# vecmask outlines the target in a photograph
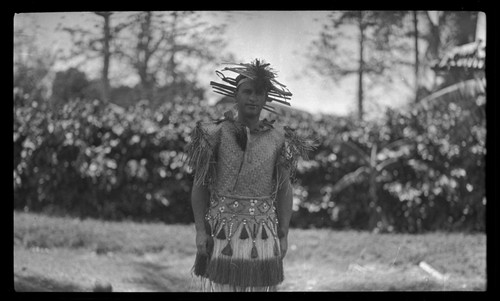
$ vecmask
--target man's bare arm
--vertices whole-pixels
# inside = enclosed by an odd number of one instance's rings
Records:
[[[287,239],[291,217],[293,212],[293,201],[292,186],[290,182],[288,170],[281,169],[281,176],[284,181],[280,187],[277,193],[277,202],[276,206],[278,221],[278,233],[280,240],[281,252],[282,257],[284,257],[287,251],[288,244]]]
[[[207,230],[205,226],[205,216],[209,201],[210,195],[208,188],[205,186],[200,186],[193,184],[191,195],[191,203],[194,217],[196,233],[196,245],[199,253],[204,254],[209,254],[208,245],[211,238],[209,234],[207,234]]]

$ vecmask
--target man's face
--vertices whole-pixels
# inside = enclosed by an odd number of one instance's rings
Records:
[[[235,97],[237,102],[238,113],[243,116],[248,117],[252,117],[259,116],[262,109],[266,102],[267,94],[265,91],[261,91],[257,92],[254,85],[254,82],[251,80],[244,82],[239,86]]]

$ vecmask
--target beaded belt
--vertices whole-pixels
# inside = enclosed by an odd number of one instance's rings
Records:
[[[278,222],[276,215],[276,209],[274,205],[274,198],[270,197],[246,197],[222,195],[214,194],[211,195],[209,208],[206,217],[207,221],[212,223],[216,221],[221,221],[226,224],[234,224],[234,226],[238,227],[240,223],[251,224],[255,224],[259,225],[263,223],[269,225],[274,224],[275,226]]]
[[[228,196],[212,194],[210,201],[210,211],[216,210],[222,214],[224,213],[254,216],[268,215],[269,210],[275,211],[273,204],[274,200],[270,197],[250,197]]]
[[[233,256],[233,248],[237,249],[238,256],[248,251],[247,256],[240,257],[248,259],[267,258],[279,258],[280,254],[279,244],[278,221],[273,197],[247,197],[218,195],[213,193],[210,200],[210,205],[206,217],[207,233],[211,235],[215,240],[214,251],[219,256]],[[248,239],[250,240],[251,244],[242,242]],[[257,248],[258,244],[260,249]]]

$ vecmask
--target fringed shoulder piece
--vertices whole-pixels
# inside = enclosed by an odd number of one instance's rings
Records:
[[[194,184],[198,186],[206,185],[210,185],[214,183],[216,176],[216,154],[220,138],[220,125],[216,122],[204,123],[198,121],[190,136],[191,140],[186,146],[186,151],[187,157],[185,161],[190,168],[194,170]]]
[[[295,174],[297,167],[298,160],[301,158],[305,160],[309,160],[309,152],[313,151],[317,146],[317,140],[310,136],[302,136],[297,133],[296,130],[286,126],[283,127],[285,137],[283,145],[277,161],[277,167],[285,169],[289,171],[289,176],[292,183],[295,179]]]

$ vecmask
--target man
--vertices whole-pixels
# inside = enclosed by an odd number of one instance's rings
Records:
[[[197,254],[194,267],[194,274],[202,277],[206,284],[205,289],[212,291],[272,291],[284,280],[283,259],[288,249],[287,234],[292,211],[292,190],[290,181],[299,156],[306,157],[309,150],[313,147],[310,140],[299,137],[292,129],[274,126],[274,121],[260,120],[262,108],[274,112],[265,102],[278,101],[286,104],[292,94],[284,86],[275,80],[275,73],[263,62],[256,60],[249,64],[240,64],[235,67],[227,67],[222,71],[230,71],[240,74],[234,79],[224,76],[222,72],[216,72],[227,85],[211,82],[215,92],[225,95],[234,96],[238,113],[236,117],[228,111],[223,118],[211,123],[198,123],[192,134],[192,140],[187,147],[188,163],[195,171],[191,200],[195,221]]]

